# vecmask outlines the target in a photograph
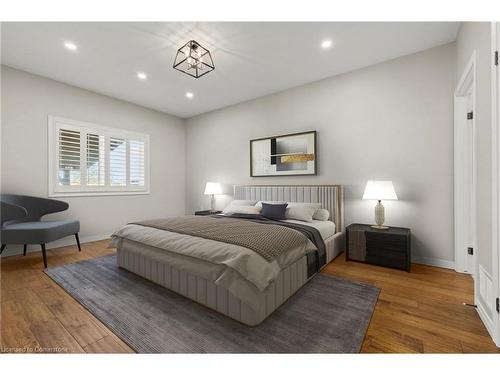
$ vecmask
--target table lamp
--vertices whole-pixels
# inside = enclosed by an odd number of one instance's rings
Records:
[[[204,195],[211,195],[211,207],[210,211],[211,213],[216,212],[215,207],[215,195],[218,194],[222,194],[222,189],[220,183],[214,182],[207,182],[205,188]]]
[[[383,200],[398,200],[392,181],[381,181],[369,180],[366,185],[365,190],[363,196],[363,200],[377,200],[378,202],[375,208],[375,221],[376,225],[370,226],[377,229],[388,229],[389,227],[384,225],[385,218],[384,207],[381,202]]]

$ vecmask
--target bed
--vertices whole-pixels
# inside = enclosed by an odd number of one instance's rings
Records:
[[[281,255],[271,262],[255,254],[247,248],[210,239],[195,237],[181,233],[162,230],[154,225],[148,226],[131,224],[124,227],[113,236],[113,243],[117,248],[117,258],[118,266],[138,275],[245,324],[254,326],[260,323],[307,282],[313,275],[310,262],[311,256],[310,242],[303,248],[299,246]],[[301,222],[301,227],[307,226],[315,228],[323,240],[326,261],[322,266],[329,264],[343,249],[344,233],[343,212],[343,188],[338,185],[246,185],[234,187],[234,199],[241,200],[302,202],[318,203],[332,215],[329,221],[314,221],[310,223]],[[293,225],[294,220],[286,220],[285,226]]]

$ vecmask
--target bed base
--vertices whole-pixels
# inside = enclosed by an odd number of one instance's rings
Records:
[[[308,281],[307,274],[307,261],[305,256],[301,258],[280,272],[277,279],[264,291],[260,294],[258,299],[251,305],[231,294],[226,288],[218,286],[211,281],[171,266],[165,262],[149,257],[142,252],[129,245],[123,244],[117,248],[117,256],[118,266],[125,269],[190,299],[249,326],[254,326],[260,323],[289,298]],[[343,233],[338,233],[325,241],[327,260],[327,264],[335,258],[343,249]]]

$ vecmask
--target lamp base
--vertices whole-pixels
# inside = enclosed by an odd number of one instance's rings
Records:
[[[211,204],[210,213],[212,213],[216,211],[215,208],[215,196],[213,193],[211,196]]]
[[[382,230],[390,229],[389,228],[388,226],[380,225],[371,225],[371,228]]]

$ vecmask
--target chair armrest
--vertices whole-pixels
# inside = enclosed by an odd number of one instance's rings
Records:
[[[0,212],[0,216],[1,224],[8,221],[22,219],[28,215],[27,210],[23,207],[13,204],[1,201]]]

